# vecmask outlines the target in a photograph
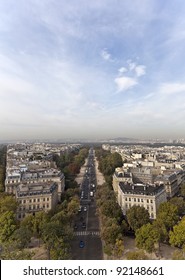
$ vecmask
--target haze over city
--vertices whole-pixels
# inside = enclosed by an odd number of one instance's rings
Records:
[[[29,139],[55,139],[76,138],[95,139],[119,137],[152,138],[185,138],[184,126],[185,122],[185,65],[184,60],[185,38],[185,2],[181,0],[174,1],[148,0],[116,1],[110,0],[80,1],[48,0],[43,1],[33,0],[1,0],[0,5],[0,98],[1,102],[0,119],[0,140]]]

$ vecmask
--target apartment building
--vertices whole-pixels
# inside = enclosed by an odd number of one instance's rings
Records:
[[[115,193],[119,192],[118,191],[118,186],[120,182],[131,183],[133,183],[132,173],[127,171],[122,168],[119,167],[115,169],[115,171],[113,175],[113,188]]]
[[[46,212],[52,209],[57,205],[58,201],[58,186],[56,182],[46,183],[47,182],[43,183],[30,183],[32,184],[26,183],[22,183],[18,185],[15,191],[15,195],[16,199],[19,204],[19,206],[17,212],[17,219],[19,220],[23,219],[26,215],[31,214],[33,214],[39,211],[44,211]]]
[[[161,203],[166,201],[167,200],[164,185],[158,184],[153,185],[143,184],[132,184],[128,183],[120,182],[118,186],[117,201],[121,208],[124,215],[126,215],[127,210],[133,206],[135,205],[139,206],[143,206],[144,208],[148,210],[151,219],[155,219],[156,217],[157,210],[159,206]]]
[[[158,183],[162,183],[164,184],[167,196],[167,198],[171,198],[177,194],[180,188],[180,184],[179,186],[178,181],[177,173],[175,172],[169,171],[171,170],[165,170],[164,173],[157,176],[155,182]]]
[[[33,169],[22,172],[19,169],[13,172],[9,172],[7,171],[5,183],[5,192],[15,194],[16,190],[20,183],[26,183],[30,184],[41,183],[50,183],[54,182],[57,183],[58,187],[58,196],[59,202],[61,199],[61,195],[64,190],[65,186],[65,179],[64,175],[60,170],[52,168],[48,169],[39,169]]]
[[[132,168],[130,170],[132,174],[134,182],[140,182],[146,184],[153,184],[155,179],[160,173],[161,170],[159,168],[145,167],[144,167],[140,166],[142,167],[138,167]]]

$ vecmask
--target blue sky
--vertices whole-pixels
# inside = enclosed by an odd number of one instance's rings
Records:
[[[0,133],[0,140],[29,139],[61,139],[74,138],[99,139],[119,137],[150,138],[185,138],[185,16],[185,2],[181,0],[170,0],[166,1],[156,0],[100,0],[91,1],[79,0],[60,1],[56,0],[0,0]]]

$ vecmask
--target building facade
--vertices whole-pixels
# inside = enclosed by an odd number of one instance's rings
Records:
[[[135,205],[138,206],[142,206],[146,209],[148,210],[151,219],[156,219],[156,215],[159,205],[167,200],[164,185],[158,185],[132,184],[120,182],[118,188],[117,201],[121,208],[124,215],[126,215],[127,210],[133,206]]]
[[[29,214],[34,214],[39,211],[44,211],[46,212],[52,209],[54,209],[58,202],[58,187],[57,183],[53,182],[51,183],[43,183],[39,184],[34,183],[30,184],[26,183],[27,184],[19,184],[15,192],[16,199],[19,204],[19,206],[17,212],[17,219],[21,220],[22,219]]]

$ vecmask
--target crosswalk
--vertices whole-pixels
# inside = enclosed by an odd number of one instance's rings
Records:
[[[76,231],[75,233],[74,231],[74,236],[88,236],[86,235],[95,236],[100,236],[100,231]]]

